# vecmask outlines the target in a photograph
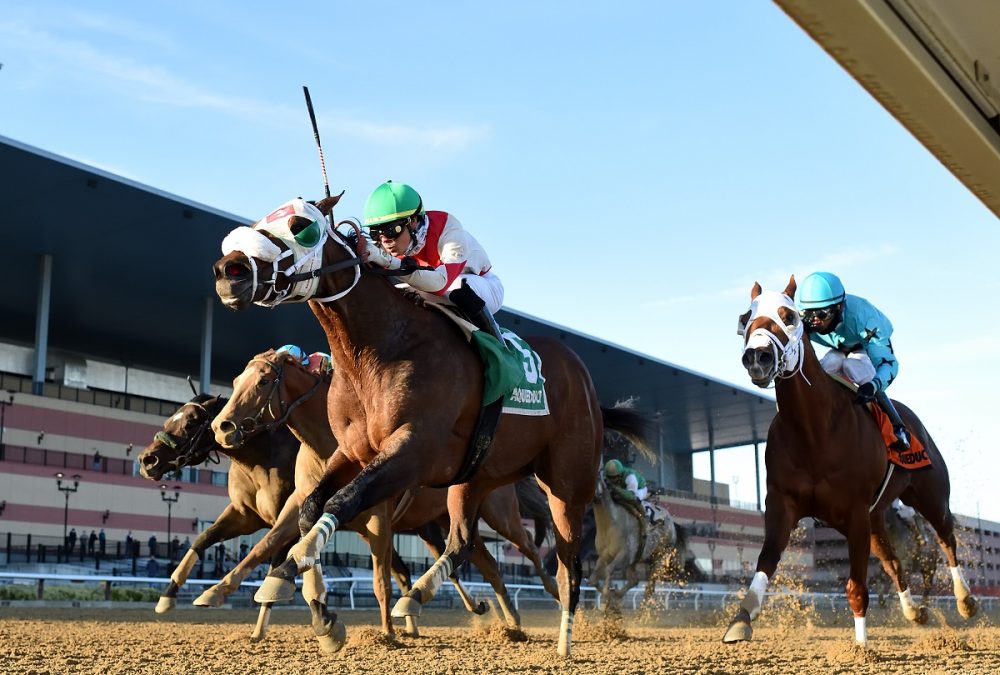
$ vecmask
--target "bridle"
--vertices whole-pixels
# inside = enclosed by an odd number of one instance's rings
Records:
[[[248,365],[255,363],[263,363],[273,372],[274,376],[266,397],[260,408],[254,416],[245,418],[239,425],[240,430],[247,434],[260,429],[266,432],[270,432],[283,425],[294,410],[313,396],[322,383],[323,378],[302,369],[314,379],[313,386],[301,396],[290,402],[286,402],[281,395],[280,385],[284,374],[284,362],[278,365],[265,358],[255,357]],[[280,415],[274,412],[272,402],[278,392],[278,411]],[[271,416],[271,421],[267,422],[263,421],[265,413]]]
[[[785,294],[772,291],[764,291],[751,303],[749,318],[740,327],[739,332],[744,338],[744,350],[766,347],[771,350],[775,363],[775,372],[774,379],[787,379],[801,373],[807,384],[811,384],[803,371],[805,351],[802,344],[804,333],[803,325],[792,299]],[[785,339],[785,343],[774,333],[761,326],[747,333],[744,328],[753,324],[756,319],[762,317],[767,318],[782,329]],[[778,310],[783,307],[790,310],[796,318],[790,327],[780,317]]]
[[[154,435],[155,440],[175,451],[177,455],[166,464],[170,467],[169,471],[175,472],[186,466],[195,465],[204,462],[219,464],[221,460],[218,456],[218,447],[214,442],[214,438],[210,435],[212,442],[202,447],[201,441],[207,430],[209,430],[214,416],[205,405],[194,401],[190,401],[181,406],[181,410],[188,406],[193,406],[202,413],[204,418],[194,433],[185,438],[170,433],[165,430],[161,430]],[[219,404],[225,404],[225,399],[218,397],[211,400]]]

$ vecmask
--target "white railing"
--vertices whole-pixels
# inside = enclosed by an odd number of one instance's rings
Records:
[[[728,603],[741,600],[743,590],[716,590],[674,587],[658,585],[653,593],[655,604],[667,610],[688,604],[696,611],[705,608],[726,608]],[[38,589],[38,596],[42,597],[45,581],[57,581],[103,583],[108,597],[113,584],[131,585],[140,584],[165,588],[170,579],[162,577],[0,572],[0,583],[35,581]],[[846,596],[842,593],[776,591],[766,595],[770,603],[781,597],[794,597],[813,606],[828,605],[831,610],[846,606]],[[357,609],[355,593],[371,594],[372,576],[354,576],[350,577],[325,577],[326,588],[345,586],[349,609]],[[547,601],[557,605],[556,600],[546,592],[543,586],[534,584],[506,584],[515,607],[519,611],[522,592],[527,591],[533,601]],[[597,588],[592,586],[581,586],[580,603],[600,608],[602,599]],[[645,583],[626,592],[624,602],[634,610],[638,608],[645,593]],[[977,599],[982,609],[1000,609],[1000,597],[980,595]],[[955,599],[949,595],[929,596],[928,601],[931,606],[945,608],[951,606]],[[487,582],[462,581],[464,587],[492,594],[492,586]],[[207,586],[218,584],[219,580],[190,578],[184,585]],[[446,584],[441,587],[437,597],[458,596],[452,585]],[[253,588],[259,587],[263,581],[247,580],[241,586]],[[886,599],[888,603],[896,602],[895,593]],[[877,594],[871,593],[871,601],[877,601]]]

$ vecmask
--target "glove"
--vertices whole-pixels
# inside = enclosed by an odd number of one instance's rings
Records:
[[[400,268],[400,260],[391,255],[373,242],[368,241],[366,245],[367,253],[367,262],[372,263],[387,269],[394,270]]]
[[[410,274],[419,269],[420,263],[414,258],[410,256],[404,256],[400,262],[400,271],[406,275]]]
[[[869,381],[859,386],[857,392],[856,403],[867,403],[873,401],[877,392],[874,382]]]

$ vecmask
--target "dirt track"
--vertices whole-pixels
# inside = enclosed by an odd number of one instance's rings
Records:
[[[432,611],[423,617],[421,638],[401,637],[397,644],[388,644],[375,629],[374,612],[344,612],[350,634],[346,648],[337,655],[321,655],[306,624],[307,611],[276,609],[267,641],[255,644],[247,640],[255,613],[243,610],[179,610],[160,618],[148,610],[1,608],[0,613],[0,670],[6,673],[253,673],[482,673],[486,672],[577,673],[908,673],[994,673],[1000,670],[1000,630],[989,617],[979,617],[966,627],[957,618],[936,613],[927,627],[910,627],[876,612],[870,623],[868,650],[852,646],[853,629],[850,617],[775,616],[757,627],[753,642],[732,646],[720,644],[726,617],[719,615],[688,617],[701,625],[694,627],[656,626],[627,614],[624,624],[609,622],[594,612],[578,614],[572,662],[556,657],[556,611],[524,612],[526,641],[514,642],[493,619],[472,618],[457,611]],[[676,624],[682,617],[667,617]]]

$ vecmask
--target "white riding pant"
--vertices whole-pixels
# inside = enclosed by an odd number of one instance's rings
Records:
[[[862,350],[845,353],[831,348],[819,363],[825,372],[845,378],[854,383],[859,385],[869,382],[875,378],[876,370],[867,353]]]
[[[468,285],[484,302],[486,307],[491,314],[495,314],[502,306],[504,298],[504,288],[498,276],[489,271],[483,275],[464,273],[459,275],[450,285],[444,294],[438,295],[422,291],[417,291],[430,302],[439,302],[444,301],[449,305],[453,304],[448,298],[448,293],[460,287],[464,279]],[[405,283],[399,286],[409,287]]]

